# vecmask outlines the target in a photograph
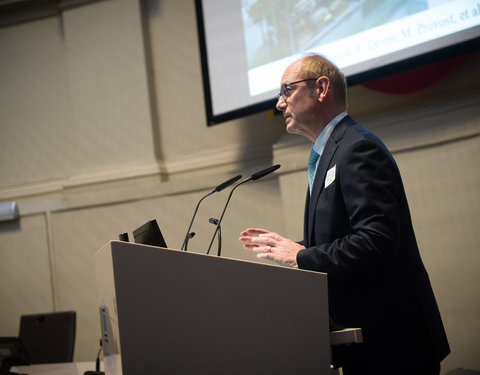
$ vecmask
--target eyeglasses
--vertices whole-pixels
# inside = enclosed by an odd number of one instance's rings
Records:
[[[290,87],[289,86],[303,82],[314,80],[316,80],[319,78],[307,78],[309,79],[305,79],[293,82],[283,84],[281,87],[280,93],[278,94],[277,99],[283,98],[282,99],[285,101],[290,96],[293,89]]]

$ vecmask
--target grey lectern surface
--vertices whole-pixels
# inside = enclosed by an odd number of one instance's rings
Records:
[[[297,374],[329,374],[330,358],[327,288],[327,279],[325,274],[199,254],[116,241],[111,241],[95,253],[102,332],[104,341],[104,360],[106,375],[170,374],[259,374],[266,375]]]

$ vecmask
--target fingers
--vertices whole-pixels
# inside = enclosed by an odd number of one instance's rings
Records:
[[[260,259],[268,259],[273,260],[279,262],[280,262],[281,257],[278,256],[278,255],[271,252],[266,252],[262,253],[259,253],[255,256]]]
[[[271,253],[272,251],[272,247],[270,246],[255,246],[251,248],[252,251],[258,254],[265,253]]]
[[[258,228],[249,228],[239,234],[242,236],[258,236],[262,234],[269,233],[270,233],[269,231],[264,229]]]
[[[239,237],[238,239],[242,244],[242,246],[246,249],[252,250],[255,247],[261,246],[265,244],[261,243],[257,243],[259,242],[255,241],[255,238],[249,237]]]
[[[299,251],[298,244],[276,233],[260,228],[249,228],[240,233],[239,241],[241,242],[244,249],[249,250],[256,253],[257,258],[265,259],[269,259],[281,264],[294,267],[297,267],[296,259],[296,255]]]
[[[243,247],[244,248],[248,250],[253,250],[257,247],[259,246],[255,244],[253,244],[246,243],[242,245]]]
[[[275,241],[269,238],[261,237],[241,237],[240,236],[239,241],[244,243],[243,244],[244,248],[251,249],[254,247],[264,248],[269,249],[278,245],[279,244]],[[247,246],[249,247],[244,247]]]
[[[260,246],[273,247],[280,246],[280,244],[276,241],[270,239],[258,238],[259,237],[252,239],[252,243]]]
[[[285,238],[276,233],[272,232],[267,232],[269,233],[263,233],[259,235],[259,237],[264,238],[268,238],[278,242],[284,240]]]
[[[250,250],[256,253],[261,253],[272,252],[272,247],[270,246],[260,246],[256,244],[243,244],[243,248],[249,250]]]
[[[255,247],[260,246],[275,246],[275,243],[269,240],[270,237],[264,237],[273,233],[267,230],[259,228],[249,228],[240,233],[240,237],[238,238],[239,242],[242,242],[245,249],[251,250]]]

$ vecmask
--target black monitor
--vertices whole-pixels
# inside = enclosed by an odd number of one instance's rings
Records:
[[[0,337],[0,375],[6,375],[10,373],[10,369],[12,366],[25,365],[30,365],[30,361],[28,356],[24,348],[22,343],[18,337]]]
[[[151,220],[146,223],[140,227],[134,230],[133,233],[135,243],[150,245],[165,248],[167,248],[167,246],[156,220]]]

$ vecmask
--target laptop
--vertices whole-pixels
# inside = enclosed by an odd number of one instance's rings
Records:
[[[146,223],[133,231],[134,241],[135,243],[167,248],[167,245],[161,232],[156,220],[151,220]]]

